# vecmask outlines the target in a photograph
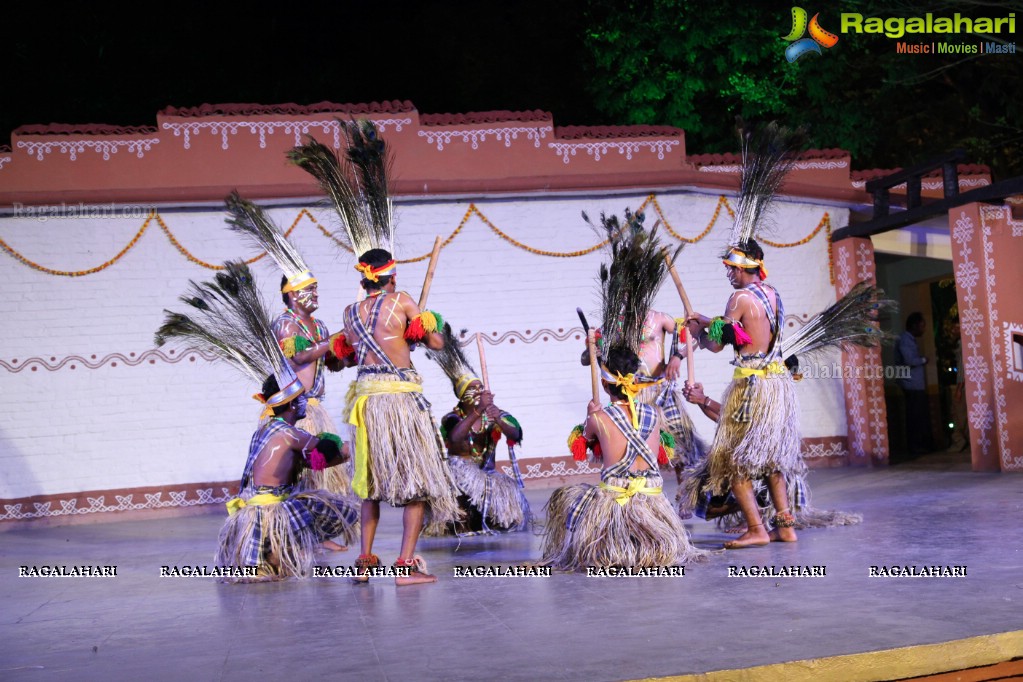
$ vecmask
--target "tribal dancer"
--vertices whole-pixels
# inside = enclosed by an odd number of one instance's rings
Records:
[[[637,397],[640,402],[658,408],[665,431],[672,436],[674,456],[670,464],[674,466],[680,493],[686,471],[695,467],[706,457],[707,446],[696,433],[693,422],[684,406],[683,383],[678,381],[681,363],[686,357],[686,347],[684,343],[684,327],[681,320],[659,311],[649,310],[644,318],[638,352],[640,364],[636,379],[645,386]],[[677,495],[676,507],[681,519],[692,517],[692,509],[687,506],[688,497]],[[605,221],[598,231],[606,232],[609,239],[615,236],[612,232],[621,229],[616,222]],[[642,226],[643,214],[626,215],[628,223]],[[665,362],[665,338],[671,336],[668,361]],[[588,352],[584,350],[581,360],[583,365],[589,366]],[[590,222],[584,212],[584,220]]]
[[[336,432],[337,428],[323,405],[325,398],[325,369],[340,371],[344,364],[331,351],[337,336],[331,337],[325,323],[312,315],[318,308],[318,283],[299,252],[278,227],[265,214],[261,208],[233,193],[225,201],[230,217],[226,220],[232,231],[242,235],[258,249],[270,255],[284,274],[281,280],[281,295],[286,309],[273,322],[273,332],[306,390],[307,414],[296,427],[311,432]],[[351,493],[351,474],[347,467],[330,467],[322,471],[306,470],[303,475],[303,485],[313,489],[323,489],[346,495]],[[325,543],[329,549],[337,550],[342,548],[334,543]]]
[[[292,161],[315,176],[334,203],[349,245],[360,256],[357,267],[368,298],[345,309],[345,346],[334,349],[339,358],[354,357],[358,367],[357,379],[349,390],[348,410],[357,434],[353,491],[362,498],[362,552],[356,563],[361,570],[379,566],[379,558],[372,553],[381,501],[404,508],[401,550],[395,566],[410,568],[408,575],[395,576],[398,585],[434,582],[436,577],[427,573],[424,560],[414,553],[427,509],[437,523],[455,522],[460,518],[454,485],[444,462],[443,446],[422,389],[422,380],[410,361],[413,344],[421,343],[436,351],[443,347],[442,322],[432,311],[421,311],[413,298],[396,288],[396,265],[389,250],[393,242],[391,206],[387,188],[387,149],[369,121],[341,124],[349,143],[344,166],[331,149],[313,140],[289,153]],[[367,582],[367,570],[356,581]]]
[[[723,258],[727,278],[735,291],[729,299],[724,315],[713,319],[695,313],[686,320],[692,334],[699,338],[700,346],[719,353],[727,345],[734,346],[736,368],[719,410],[720,420],[705,468],[705,477],[697,479],[710,495],[721,496],[731,491],[746,522],[746,530],[738,539],[724,544],[727,549],[766,545],[771,541],[795,542],[798,521],[795,513],[803,512],[804,525],[830,525],[824,518],[815,518],[806,500],[795,382],[784,361],[782,334],[784,311],[781,298],[774,288],[764,283],[767,276],[763,251],[754,237],[795,157],[792,151],[803,136],[771,123],[751,146],[749,136],[743,136],[743,159],[738,207],[729,249]],[[753,482],[765,478],[774,512],[772,522],[774,529],[768,533],[757,503]],[[832,524],[858,522],[856,517],[833,512]]]
[[[458,339],[454,337],[450,325],[445,323],[443,350],[428,352],[428,356],[435,360],[451,381],[453,390],[458,401],[453,410],[441,419],[441,432],[447,445],[449,470],[460,493],[459,504],[466,517],[464,522],[458,525],[430,523],[425,531],[427,535],[442,535],[451,530],[457,535],[525,529],[531,517],[528,501],[522,491],[521,477],[512,478],[496,469],[495,463],[497,446],[502,437],[506,439],[513,468],[519,474],[513,448],[522,440],[522,428],[515,418],[495,405],[492,393],[486,390],[462,352]]]
[[[298,477],[304,468],[322,469],[337,465],[348,458],[347,449],[342,450],[339,437],[325,432],[316,436],[294,426],[305,415],[306,403],[302,384],[283,355],[271,331],[269,315],[246,265],[229,262],[214,282],[194,283],[182,301],[194,308],[190,316],[168,311],[163,326],[157,331],[156,342],[159,347],[171,340],[185,342],[192,348],[211,353],[258,382],[263,376],[262,392],[256,396],[273,411],[273,418],[259,426],[251,441],[238,495],[227,503],[229,514],[220,534],[216,565],[230,568],[255,567],[258,581],[310,576],[315,546],[332,536],[353,540],[359,511],[349,500],[327,491],[298,489]]]
[[[599,373],[612,402],[602,408],[595,398],[588,404],[586,424],[573,432],[592,447],[598,442],[602,465],[600,485],[579,484],[558,488],[549,499],[542,563],[564,570],[577,570],[589,566],[647,567],[677,565],[702,558],[706,553],[693,547],[681,520],[663,494],[656,452],[661,450],[660,419],[657,410],[636,400],[642,386],[636,375],[640,362],[637,353],[649,305],[668,268],[660,245],[629,216],[627,229],[612,231],[611,265],[601,265],[603,351]],[[618,225],[614,216],[604,223]]]

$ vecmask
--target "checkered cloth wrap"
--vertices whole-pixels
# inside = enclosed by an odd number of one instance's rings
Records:
[[[270,419],[255,431],[250,442],[249,452],[240,482],[239,489],[243,492],[252,485],[252,471],[258,456],[268,442],[277,434],[294,428],[279,419]]]
[[[659,476],[656,454],[651,451],[646,441],[656,428],[658,415],[656,409],[648,405],[637,403],[639,430],[633,430],[631,419],[620,406],[612,404],[604,407],[605,412],[627,440],[625,455],[615,465],[601,469],[600,479],[605,482],[611,478],[632,478],[652,476]],[[585,513],[587,507],[600,489],[593,485],[573,507],[567,517],[566,526],[569,531],[575,530],[579,520]],[[648,470],[640,472],[630,471],[637,458],[642,458],[649,466]]]
[[[312,387],[306,389],[306,396],[323,400],[325,393],[325,356],[316,361],[315,377]],[[303,329],[304,324],[293,311],[287,310],[276,318],[273,324],[273,330],[275,334],[279,334],[284,325],[290,322]],[[315,338],[309,340],[315,342],[328,338],[329,332],[325,324],[319,318],[313,318],[315,323]]]
[[[358,313],[358,304],[353,304],[347,308],[344,315],[346,327],[354,331],[356,338],[350,341],[355,348],[357,360],[360,366],[360,376],[367,354],[371,351],[379,360],[381,365],[385,366],[403,381],[415,381],[410,376],[416,373],[414,368],[397,368],[381,348],[373,336],[385,295],[379,295],[371,306],[369,315],[365,324],[360,319]],[[410,393],[412,398],[420,409],[429,412],[431,405],[422,393]]]
[[[772,341],[765,359],[765,365],[770,362],[781,359],[782,324],[784,319],[784,307],[780,296],[774,288],[759,282],[752,282],[746,286],[745,290],[754,295],[764,308],[766,316],[769,322],[772,335]],[[772,317],[772,302],[776,303],[775,313]]]
[[[287,495],[288,499],[273,506],[285,511],[291,531],[297,533],[309,528],[319,541],[346,536],[359,518],[358,509],[347,500],[336,499],[334,508],[319,494],[324,492],[294,493],[291,485],[276,486],[258,486],[243,492],[240,496],[244,499],[260,494]],[[270,539],[264,530],[262,520],[268,509],[258,506],[252,508],[252,512],[260,515],[260,522],[249,537],[244,541],[239,557],[243,566],[262,566],[269,551]]]

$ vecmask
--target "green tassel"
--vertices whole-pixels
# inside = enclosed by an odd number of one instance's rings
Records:
[[[675,436],[669,432],[665,430],[660,430],[660,441],[663,446],[668,449],[674,449],[676,444]]]
[[[332,433],[326,432],[321,432],[318,436],[319,439],[328,440],[334,442],[338,447],[340,449],[343,443],[341,438],[337,435]]]
[[[712,321],[707,330],[708,336],[709,339],[714,342],[720,344],[722,343],[723,333],[726,322],[723,317],[715,317]]]
[[[309,339],[303,336],[296,336],[294,344],[296,353],[304,352],[313,346],[313,342]]]

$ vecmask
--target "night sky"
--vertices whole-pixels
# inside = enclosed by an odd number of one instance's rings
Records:
[[[541,109],[553,112],[556,125],[604,124],[586,94],[580,13],[583,2],[525,0],[504,2],[420,2],[397,8],[392,4],[336,2],[329,9],[305,10],[298,4],[271,13],[252,5],[231,10],[188,12],[179,5],[132,5],[131,12],[88,12],[99,3],[68,12],[54,10],[42,16],[28,5],[6,11],[6,26],[0,46],[0,74],[6,95],[0,114],[0,144],[9,144],[10,131],[21,125],[56,122],[155,125],[155,113],[166,106],[194,106],[206,103],[247,102],[308,104],[326,100],[341,103],[410,99],[422,113]]]

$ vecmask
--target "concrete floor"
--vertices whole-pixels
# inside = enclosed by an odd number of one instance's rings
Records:
[[[221,517],[219,508],[200,516],[43,528],[24,527],[0,534],[0,679],[237,680],[285,675],[294,679],[411,680],[618,680],[727,669],[927,643],[1023,628],[1023,557],[1020,529],[1023,478],[970,472],[960,457],[933,457],[882,470],[842,469],[812,472],[815,506],[862,512],[866,521],[855,527],[802,531],[799,543],[715,555],[708,563],[688,566],[684,578],[593,578],[566,573],[547,578],[453,578],[454,565],[517,565],[539,557],[539,538],[526,533],[463,540],[423,539],[419,549],[441,580],[436,585],[398,588],[387,578],[360,587],[338,577],[253,585],[222,585],[209,578],[159,578],[161,565],[210,565]],[[870,564],[968,565],[967,578],[868,578]],[[116,578],[18,578],[19,565],[117,564]],[[728,565],[827,565],[826,578],[728,578]],[[395,559],[400,531],[400,512],[384,507],[377,551],[386,563]],[[709,548],[728,538],[703,521],[689,526],[696,543]],[[349,565],[355,553],[325,556],[322,564]],[[541,510],[550,490],[529,490],[534,509]]]

